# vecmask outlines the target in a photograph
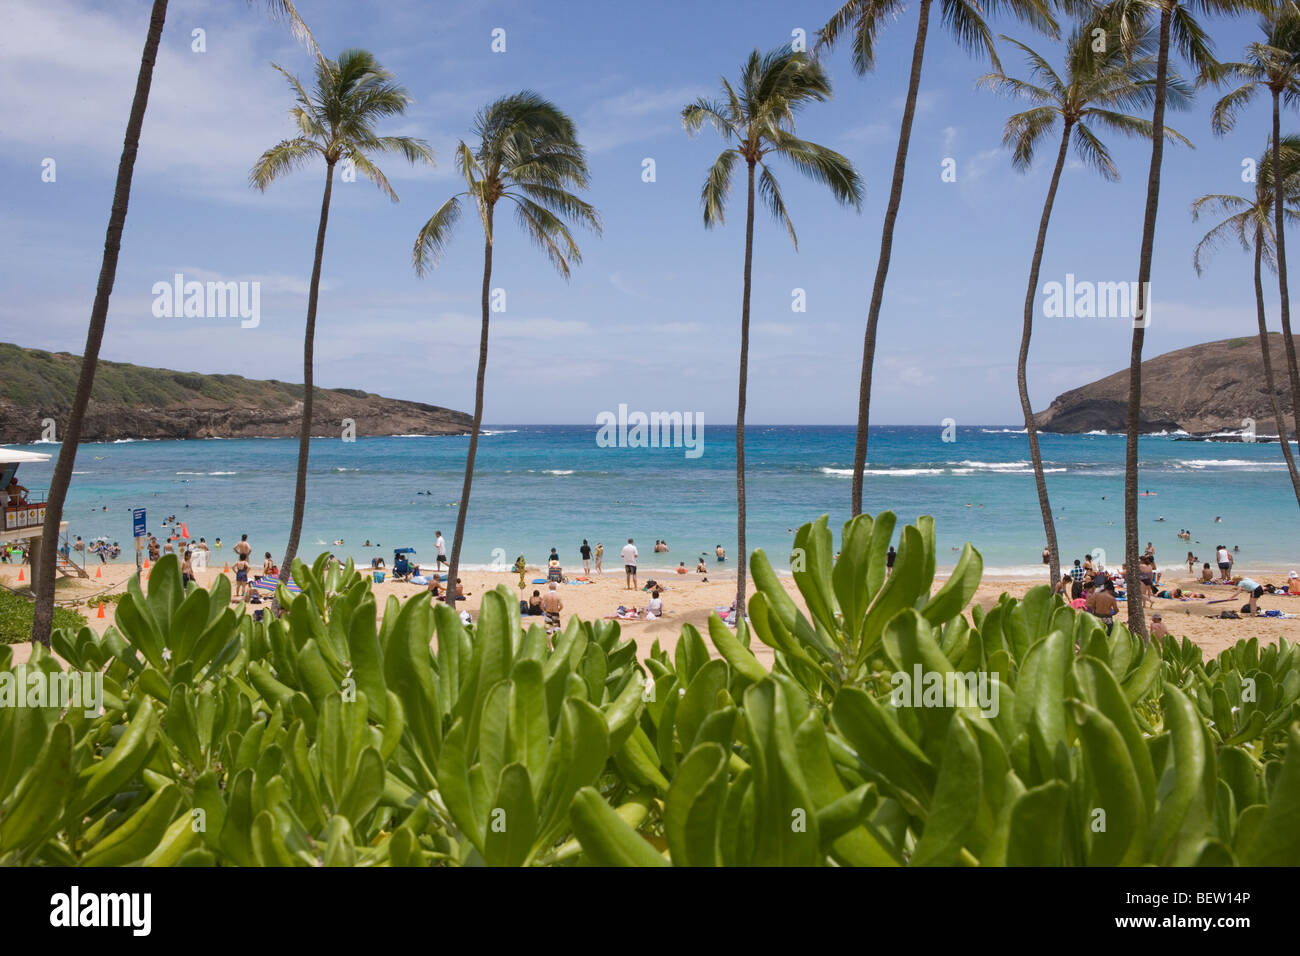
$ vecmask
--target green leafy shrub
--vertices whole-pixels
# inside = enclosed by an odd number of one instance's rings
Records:
[[[0,644],[14,644],[30,641],[34,610],[33,602],[19,594],[0,589]],[[56,607],[54,611],[54,628],[77,628],[85,622],[82,616],[76,612],[65,608]]]
[[[987,613],[967,606],[980,577],[979,555],[968,547],[951,579],[934,595],[933,527],[928,518],[903,528],[893,575],[882,570],[895,519],[888,513],[847,523],[836,560],[825,518],[798,530],[793,573],[808,613],[791,600],[761,551],[753,555],[758,594],[735,632],[713,617],[706,637],[687,625],[670,656],[656,644],[643,663],[616,623],[571,621],[552,641],[536,624],[524,630],[514,595],[505,586],[485,595],[478,622],[467,627],[447,606],[390,597],[380,617],[368,579],[350,565],[293,565],[302,594],[278,593],[285,617],[263,623],[229,607],[229,583],[184,592],[174,555],[157,562],[146,594],[132,581],[103,640],[86,627],[56,630],[53,649],[74,668],[104,674],[103,711],[0,707],[0,863],[67,865],[959,865],[1268,864],[1300,861],[1300,651],[1285,642],[1264,650],[1244,641],[1208,663],[1190,643],[1149,646],[1117,624],[1112,634],[1038,587],[1019,601],[1004,595]],[[750,651],[755,637],[774,649],[771,672]],[[38,648],[28,666],[58,672],[58,660]],[[939,687],[980,689],[973,695],[926,694]]]

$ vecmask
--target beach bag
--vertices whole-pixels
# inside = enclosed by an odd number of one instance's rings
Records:
[[[1226,610],[1219,615],[1219,619],[1240,619],[1239,613]]]

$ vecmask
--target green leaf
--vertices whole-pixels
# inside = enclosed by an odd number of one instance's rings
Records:
[[[521,866],[528,857],[536,835],[537,813],[533,795],[533,788],[528,769],[521,763],[512,763],[502,769],[493,805],[488,815],[483,855],[489,866]]]
[[[1061,866],[1068,788],[1063,782],[1055,780],[1026,791],[1017,798],[1012,808],[1006,862],[1008,866]]]
[[[658,853],[610,807],[593,787],[584,787],[578,791],[573,800],[570,815],[575,835],[581,844],[585,855],[593,865],[606,867],[669,866],[668,862]]]
[[[944,747],[932,803],[925,821],[925,827],[912,858],[912,864],[919,866],[929,865],[948,866],[956,863],[973,827],[979,808],[982,778],[978,744],[963,715],[955,714],[950,721],[948,737]]]
[[[728,781],[728,755],[719,744],[703,743],[693,749],[681,763],[669,789],[664,811],[664,830],[674,866],[719,866],[719,829]]]

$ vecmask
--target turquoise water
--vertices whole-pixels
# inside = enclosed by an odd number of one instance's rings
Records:
[[[462,563],[472,567],[511,564],[520,552],[537,564],[556,546],[567,568],[575,564],[581,540],[605,543],[606,569],[619,565],[618,551],[629,536],[635,538],[644,568],[689,565],[720,543],[735,556],[734,430],[709,426],[702,456],[689,459],[683,448],[609,448],[596,445],[596,426],[490,426],[481,440]],[[269,549],[279,561],[288,532],[297,444],[295,439],[130,441],[81,446],[65,515],[71,534],[131,542],[131,507],[148,508],[150,530],[158,534],[168,514],[185,520],[191,535],[225,539],[225,551],[247,531],[256,556]],[[938,427],[873,427],[866,490],[867,511],[893,510],[905,521],[927,513],[936,518],[939,565],[950,565],[967,539],[981,551],[989,573],[1039,573],[1043,537],[1025,435],[1015,427],[965,426],[947,443]],[[1150,539],[1163,563],[1180,562],[1190,548],[1205,561],[1219,542],[1238,547],[1241,567],[1300,565],[1300,518],[1277,444],[1178,442],[1170,435],[1141,439],[1141,487],[1154,493],[1140,500],[1143,544]],[[327,550],[361,559],[409,546],[430,560],[437,529],[452,541],[467,437],[387,437],[313,440],[302,552],[311,555]],[[747,430],[749,542],[779,560],[789,553],[790,529],[829,511],[834,528],[847,517],[855,430],[846,426],[750,426]],[[1113,565],[1122,553],[1123,437],[1114,435],[1043,435],[1041,445],[1064,559],[1103,548]],[[53,463],[22,466],[18,477],[32,489],[47,487]],[[669,554],[652,553],[656,537],[669,542]],[[1187,545],[1175,536],[1184,526],[1194,533]],[[29,450],[58,452],[47,444]]]

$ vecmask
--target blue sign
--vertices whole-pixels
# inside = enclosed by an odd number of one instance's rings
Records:
[[[139,538],[147,535],[146,524],[146,510],[142,508],[133,510],[133,536]]]

